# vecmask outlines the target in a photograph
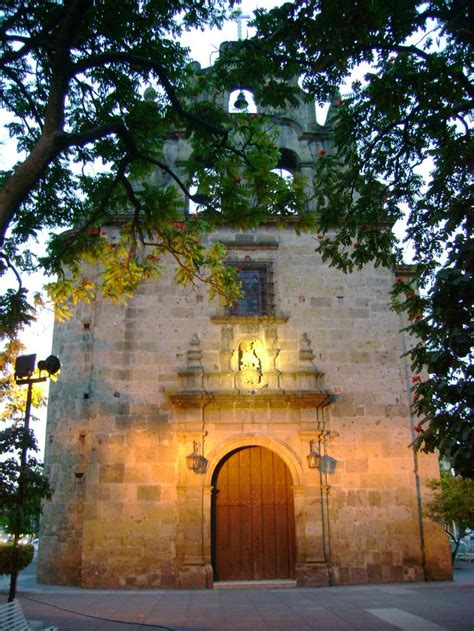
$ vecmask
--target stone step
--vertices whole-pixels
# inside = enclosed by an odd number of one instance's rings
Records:
[[[214,589],[226,590],[233,589],[287,589],[296,588],[296,581],[289,579],[273,579],[271,580],[252,580],[218,581],[214,582]]]

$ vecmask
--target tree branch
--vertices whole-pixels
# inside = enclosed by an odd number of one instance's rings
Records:
[[[22,290],[23,286],[22,280],[20,274],[16,268],[11,262],[8,256],[1,252],[0,253],[0,257],[4,259],[6,263],[6,266],[13,272],[16,277],[19,287],[17,293],[18,293]]]
[[[79,134],[63,134],[61,141],[64,147],[83,146],[89,143],[103,138],[108,135],[115,134],[123,141],[131,158],[139,159],[154,165],[168,174],[177,184],[187,197],[191,198],[195,201],[189,190],[182,181],[170,167],[156,158],[142,153],[138,148],[129,132],[122,121],[113,121],[113,122],[83,132]]]
[[[33,115],[33,117],[40,128],[42,130],[43,123],[38,111],[35,103],[26,89],[25,85],[19,78],[11,69],[7,67],[3,67],[3,71],[9,78],[18,88],[24,97],[27,101]]]
[[[21,38],[18,36],[12,36],[10,37],[16,41],[24,40],[24,46],[17,50],[6,53],[1,57],[2,64],[6,64],[16,62],[20,59],[26,57],[31,51],[34,48],[43,41],[47,41],[55,27],[57,27],[67,14],[71,7],[62,7],[58,5],[55,9],[54,15],[52,16],[50,20],[37,35],[27,38]],[[13,28],[15,23],[12,17],[11,24],[7,24],[6,28]]]
[[[118,170],[116,175],[105,192],[105,194],[97,208],[83,225],[78,229],[71,232],[70,238],[68,237],[63,239],[65,243],[65,247],[60,250],[57,255],[57,258],[60,258],[62,254],[68,249],[68,243],[70,243],[78,236],[82,234],[99,218],[105,213],[109,201],[115,189],[123,177],[129,162],[128,156],[124,156],[120,162]]]
[[[110,64],[123,63],[127,65],[153,70],[156,72],[175,111],[183,118],[188,120],[196,125],[205,129],[211,133],[228,138],[228,130],[221,127],[217,127],[198,117],[184,108],[181,103],[163,65],[157,61],[148,57],[128,52],[111,52],[98,55],[91,55],[86,59],[76,62],[71,70],[75,75],[90,69],[109,65]]]

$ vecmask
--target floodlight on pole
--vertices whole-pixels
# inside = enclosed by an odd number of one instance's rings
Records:
[[[36,361],[36,354],[28,354],[30,355],[17,356],[15,363],[15,378],[17,382],[21,380],[28,379],[32,376],[35,369]]]
[[[60,361],[55,355],[51,355],[45,359],[47,360],[40,360],[37,365],[39,372],[47,371],[49,376],[54,375],[58,373],[60,369]]]
[[[39,376],[34,376],[36,361],[36,354],[17,356],[15,363],[15,380],[18,385],[28,385],[26,404],[25,406],[24,429],[20,459],[20,466],[18,478],[17,495],[14,520],[14,533],[12,557],[12,567],[8,603],[15,599],[18,573],[19,545],[23,508],[25,497],[25,479],[27,464],[27,455],[28,447],[26,439],[29,431],[29,425],[32,400],[32,392],[33,384],[44,382],[50,377],[58,373],[61,366],[59,359],[52,354],[44,360],[40,360],[37,365]],[[42,376],[44,372],[48,372],[47,376]]]

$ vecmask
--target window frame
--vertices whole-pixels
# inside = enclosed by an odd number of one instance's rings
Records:
[[[272,261],[248,260],[233,260],[227,262],[227,265],[237,268],[238,270],[247,271],[256,270],[263,271],[263,275],[259,276],[262,280],[261,286],[263,290],[262,310],[257,313],[249,313],[242,310],[242,303],[245,299],[245,297],[239,299],[230,306],[226,308],[226,315],[237,317],[254,317],[271,316],[275,314],[274,294],[273,267]]]

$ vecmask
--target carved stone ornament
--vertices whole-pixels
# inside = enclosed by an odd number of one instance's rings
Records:
[[[303,333],[300,340],[300,351],[299,355],[301,361],[306,362],[311,362],[314,358],[314,354],[311,347],[311,342],[307,334],[308,333]]]
[[[187,352],[187,368],[191,370],[202,370],[201,360],[202,358],[202,353],[200,345],[200,341],[196,333],[191,339],[190,348]]]
[[[263,386],[263,368],[262,364],[264,353],[264,348],[262,342],[258,339],[248,339],[240,342],[238,349],[238,368],[239,374],[238,376],[239,386],[245,388],[259,388]]]

